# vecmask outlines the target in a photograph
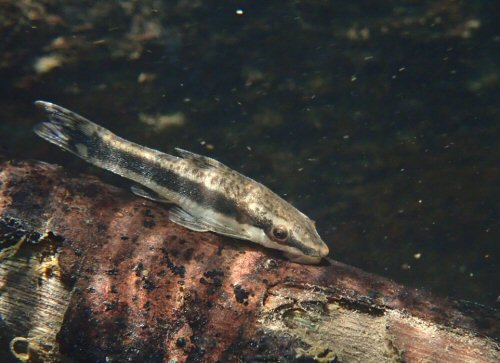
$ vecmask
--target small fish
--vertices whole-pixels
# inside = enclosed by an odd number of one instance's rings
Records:
[[[329,249],[317,233],[314,222],[287,202],[261,184],[233,170],[216,160],[177,148],[178,157],[142,146],[119,137],[108,130],[60,106],[45,101],[36,101],[35,105],[43,109],[48,114],[48,121],[37,124],[34,128],[35,133],[50,142],[76,155],[90,163],[132,180],[146,188],[135,187],[130,188],[136,195],[156,201],[175,204],[169,211],[170,220],[191,230],[202,232],[210,231],[223,235],[254,242],[266,247],[282,251],[289,260],[301,263],[316,264],[329,253]]]

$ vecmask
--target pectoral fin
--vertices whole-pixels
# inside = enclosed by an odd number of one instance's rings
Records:
[[[205,232],[210,231],[201,221],[190,214],[178,206],[173,206],[169,211],[169,219],[173,222],[191,230],[199,232]]]
[[[240,239],[249,239],[249,236],[242,230],[240,228],[236,229],[229,225],[226,225],[216,219],[212,218],[208,215],[203,217],[203,223],[210,231],[227,236]]]
[[[194,231],[203,232],[211,231],[212,232],[231,237],[241,239],[250,239],[243,231],[236,230],[206,215],[202,217],[194,216],[180,207],[176,206],[169,210],[169,219],[173,222]]]

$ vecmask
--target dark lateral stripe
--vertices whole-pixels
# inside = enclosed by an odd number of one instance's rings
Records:
[[[287,241],[287,245],[291,246],[296,248],[306,255],[311,256],[313,256],[318,255],[317,251],[312,248],[305,246],[295,239],[292,232],[292,234]]]
[[[138,174],[160,186],[166,188],[191,200],[201,205],[214,210],[222,214],[236,218],[238,213],[244,212],[237,208],[236,203],[221,192],[207,189],[203,184],[193,181],[178,174],[157,164],[139,156],[116,148],[112,148],[104,142],[96,135],[92,141],[88,151],[90,162],[92,159],[101,161],[103,166],[107,169],[121,175],[124,174],[120,171],[128,171]]]
[[[113,148],[102,140],[97,133],[91,136],[83,137],[79,135],[79,141],[88,147],[86,160],[120,175],[125,176],[127,171],[140,175],[160,186],[166,188],[191,200],[200,205],[242,222],[251,224],[267,232],[272,229],[272,221],[259,219],[237,206],[235,201],[229,198],[221,192],[207,189],[204,185],[184,177],[151,161],[129,152],[122,150],[118,147]],[[317,255],[315,250],[304,245],[294,238],[292,233],[286,245],[294,247],[306,255],[312,256]],[[116,137],[123,142],[129,142]]]
[[[302,244],[296,239],[294,238],[293,231],[289,238],[286,242],[286,245],[293,247],[297,249],[306,255],[313,256],[317,255],[317,251]],[[258,219],[252,218],[251,224],[263,230],[267,234],[270,239],[269,234],[271,232],[273,225],[271,220],[267,219]]]

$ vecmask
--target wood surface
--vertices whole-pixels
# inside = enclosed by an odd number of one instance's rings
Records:
[[[8,361],[83,362],[422,362],[500,362],[498,311],[475,304],[442,299],[335,261],[316,266],[301,265],[287,261],[279,253],[262,248],[251,243],[207,233],[192,232],[168,221],[169,206],[138,198],[125,190],[103,183],[93,176],[68,174],[61,167],[33,161],[22,162],[4,161],[0,166],[0,354]]]

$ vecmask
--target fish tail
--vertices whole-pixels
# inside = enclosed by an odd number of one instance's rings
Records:
[[[62,107],[45,101],[36,101],[35,105],[44,110],[48,117],[48,121],[35,125],[34,132],[44,139],[78,156],[87,162],[147,186],[153,170],[163,169],[165,163],[171,164],[176,161],[176,157],[142,146],[119,137],[110,131],[73,112]]]
[[[109,131],[85,118],[75,113],[60,106],[44,101],[36,101],[35,104],[46,112],[49,120],[38,124],[34,126],[34,132],[41,137],[54,144],[84,159],[89,159],[88,150],[94,147],[98,137]]]

